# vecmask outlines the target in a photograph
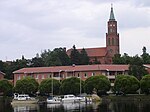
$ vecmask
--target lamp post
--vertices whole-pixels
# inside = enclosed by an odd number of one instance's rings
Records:
[[[59,70],[59,83],[61,79],[61,71],[63,70]]]

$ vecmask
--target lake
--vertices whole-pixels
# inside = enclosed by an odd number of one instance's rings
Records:
[[[148,101],[117,101],[94,103],[87,104],[85,103],[75,103],[55,104],[38,104],[22,105],[18,105],[10,106],[12,105],[8,102],[5,102],[5,103],[1,101],[0,104],[0,112],[150,112],[150,102]]]

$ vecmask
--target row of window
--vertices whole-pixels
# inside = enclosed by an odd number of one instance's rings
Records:
[[[119,45],[119,41],[116,37],[116,39],[114,38],[113,37],[111,41],[111,38],[108,38],[108,45]]]
[[[54,74],[53,77],[58,78],[60,77],[65,78],[63,74],[59,74],[58,76],[58,74]],[[77,76],[75,74],[67,74],[67,77]],[[35,79],[39,79],[39,74],[36,74],[35,77]],[[46,78],[51,78],[52,76],[52,74],[50,74],[46,76],[48,77]],[[19,76],[18,74],[17,80],[20,80],[21,78],[20,74]],[[84,77],[87,78],[87,73],[84,73]],[[42,75],[42,79],[46,79],[45,78],[44,76],[46,75]],[[80,77],[80,73],[79,74],[78,72],[77,77]],[[93,72],[92,75],[93,76],[96,74]],[[22,76],[25,77],[27,76]],[[32,75],[31,77],[33,77]]]

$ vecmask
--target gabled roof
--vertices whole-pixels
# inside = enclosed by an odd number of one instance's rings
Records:
[[[19,74],[24,73],[22,74],[31,73],[47,73],[62,72],[73,72],[88,71],[128,71],[129,65],[106,65],[99,64],[95,65],[83,65],[67,66],[61,66],[45,67],[39,67],[27,68],[23,68],[19,70],[12,72],[15,74]]]
[[[84,48],[87,53],[88,56],[91,57],[102,57],[106,56],[106,47],[102,47],[98,48]],[[68,50],[67,51],[68,56],[70,56],[72,49],[70,49]],[[76,49],[80,52],[81,52],[82,49]]]

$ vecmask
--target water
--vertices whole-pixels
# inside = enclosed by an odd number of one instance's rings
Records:
[[[21,105],[17,105],[11,106],[11,104],[9,103],[0,103],[0,112],[150,112],[150,104],[147,100],[147,102],[139,101],[135,102],[129,101],[123,101],[125,102],[118,101],[120,102],[116,101],[118,102],[108,102],[94,103],[90,104],[82,103],[77,103],[71,104],[73,103],[60,104],[35,104]]]

